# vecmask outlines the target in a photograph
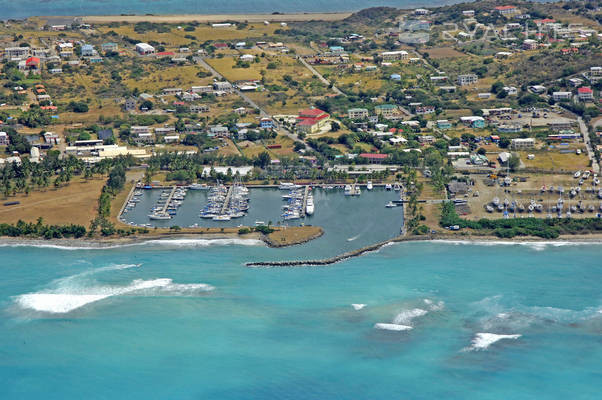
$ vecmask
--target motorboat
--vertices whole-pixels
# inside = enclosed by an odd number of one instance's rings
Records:
[[[148,217],[152,220],[169,220],[173,217],[172,216],[168,214],[163,213],[161,214],[149,214]]]
[[[200,184],[196,183],[188,186],[189,189],[194,190],[208,190],[209,188],[209,186],[205,184]]]
[[[401,190],[401,186],[400,184],[396,182],[393,186],[393,190],[395,191],[399,191]]]
[[[371,190],[373,189],[373,185],[372,181],[368,181],[367,184],[367,185],[366,189],[370,191]]]
[[[581,175],[581,171],[579,170],[578,172],[577,170],[574,174],[574,178],[576,179],[580,177]]]
[[[214,215],[212,219],[215,221],[227,221],[231,220],[231,216],[229,215],[216,215],[215,217]]]
[[[313,196],[311,195],[309,195],[307,200],[306,209],[306,214],[309,215],[313,215],[315,209],[314,205]]]
[[[384,206],[387,208],[392,208],[396,207],[396,204],[391,201],[390,201]]]
[[[385,190],[390,191],[392,190],[392,185],[390,184],[386,184],[385,186]]]

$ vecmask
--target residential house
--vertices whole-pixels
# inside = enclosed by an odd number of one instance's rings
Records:
[[[579,100],[584,102],[589,101],[593,101],[594,99],[594,95],[593,90],[589,87],[581,87],[577,89],[577,93]]]
[[[349,119],[362,119],[367,118],[369,114],[367,109],[363,108],[352,108],[347,110]]]
[[[227,127],[220,125],[209,126],[208,136],[213,137],[223,137],[228,138],[231,136],[229,131]]]
[[[210,111],[210,107],[209,106],[204,104],[196,105],[192,104],[194,105],[190,105],[190,111],[194,113],[206,113]]]
[[[536,40],[530,39],[526,39],[523,41],[522,48],[525,50],[534,50],[538,48],[538,43]]]
[[[469,127],[474,128],[484,128],[485,126],[485,119],[479,116],[468,116],[466,117],[461,117],[460,120],[463,124]]]
[[[572,96],[572,92],[562,91],[557,91],[552,93],[552,97],[554,101],[562,101],[571,100]]]
[[[95,48],[94,50],[94,46],[90,44],[85,44],[81,46],[81,55],[84,57],[91,57],[96,55],[97,54]]]
[[[36,57],[30,57],[25,61],[26,69],[31,70],[36,70],[36,71],[40,69],[41,63],[40,58]]]
[[[433,106],[428,105],[426,106],[420,106],[415,108],[415,113],[418,115],[423,115],[435,113],[435,107]]]
[[[509,86],[505,86],[503,89],[507,96],[514,96],[518,95],[518,90],[516,87],[512,86],[508,87]]]
[[[147,43],[138,43],[135,48],[137,53],[141,55],[150,55],[155,54],[155,48],[149,44]]]
[[[296,127],[298,131],[308,134],[314,133],[319,131],[323,129],[331,116],[327,113],[317,108],[310,108],[306,109],[300,110],[297,119]]]
[[[131,126],[130,129],[130,133],[133,135],[138,135],[142,133],[146,134],[151,132],[151,128],[147,126]]]
[[[443,129],[441,130],[449,129],[452,127],[452,123],[447,120],[438,120],[436,122],[438,130],[439,129]]]
[[[101,50],[104,52],[117,52],[118,50],[118,45],[117,43],[109,42],[101,45]]]
[[[506,5],[502,6],[499,6],[495,7],[495,12],[496,12],[501,15],[506,16],[513,16],[519,13],[519,11],[516,6],[510,5]]]
[[[465,86],[474,84],[478,82],[478,76],[475,74],[459,74],[457,78],[457,83],[461,86]]]
[[[130,111],[135,110],[137,104],[137,100],[135,98],[131,97],[130,97],[126,99],[124,105],[124,110],[126,111]]]
[[[180,95],[183,91],[183,89],[181,88],[165,88],[161,90],[164,95]]]
[[[152,133],[150,132],[140,132],[142,133],[138,133],[132,137],[131,137],[133,142],[137,144],[150,144],[154,143],[154,138]]]
[[[431,135],[425,135],[421,136],[418,136],[417,138],[418,142],[422,143],[423,144],[434,143],[435,141],[435,137]]]
[[[379,105],[375,106],[375,111],[376,115],[379,115],[386,119],[391,119],[389,118],[393,117],[398,114],[398,108],[396,105],[386,104],[382,104],[384,105]]]
[[[113,137],[113,130],[111,129],[101,129],[103,130],[99,130],[97,134],[99,140],[107,140]]]
[[[249,54],[244,54],[240,56],[240,60],[243,62],[253,62],[255,58],[253,55]]]
[[[274,128],[274,123],[272,119],[270,118],[261,118],[259,125],[261,129],[270,129]]]
[[[5,132],[0,132],[0,146],[7,146],[10,144],[10,140],[8,134]]]
[[[162,135],[160,136],[174,134],[175,132],[175,127],[171,126],[172,127],[168,126],[167,127],[163,127],[155,128],[155,135]]]
[[[214,82],[213,85],[213,89],[217,91],[226,92],[230,92],[233,90],[232,85],[228,82]]]

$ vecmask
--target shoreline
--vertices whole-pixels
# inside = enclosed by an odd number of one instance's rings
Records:
[[[261,241],[269,248],[281,248],[277,246],[273,246],[265,239],[263,234],[253,233],[242,235],[235,233],[170,233],[154,235],[116,238],[81,238],[47,239],[20,237],[0,237],[0,247],[21,246],[53,246],[78,249],[82,248],[89,249],[109,249],[124,246],[137,245],[154,242],[165,242],[183,240],[198,240],[217,241],[221,240],[256,241]],[[530,237],[504,239],[493,236],[466,236],[444,235],[395,237],[388,240],[370,245],[331,257],[344,259],[351,258],[378,250],[388,245],[406,242],[425,242],[442,243],[471,244],[488,243],[493,245],[548,244],[552,245],[573,244],[602,244],[602,234],[593,234],[589,235],[580,235],[562,236],[553,240]],[[300,262],[309,262],[313,260],[296,260]],[[297,244],[307,243],[306,241]]]
[[[156,14],[150,15],[96,15],[74,16],[39,16],[35,17],[43,20],[52,19],[78,18],[85,23],[107,24],[113,22],[131,23],[142,22],[167,23],[185,23],[189,22],[208,23],[214,23],[226,21],[257,23],[263,23],[264,21],[275,22],[329,21],[337,21],[342,20],[352,15],[354,11],[343,11],[339,12],[306,12],[273,14],[269,13],[245,14],[165,14],[158,15]]]

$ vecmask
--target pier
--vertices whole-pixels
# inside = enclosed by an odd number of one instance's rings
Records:
[[[300,215],[303,219],[306,215],[307,205],[307,203],[309,192],[309,185],[306,185],[304,188],[304,192],[302,205],[302,209]]]
[[[118,218],[121,218],[126,206],[130,201],[132,198],[134,192],[137,188],[136,184],[134,184],[130,190],[123,204],[122,205],[118,214]]]
[[[167,212],[167,208],[168,208],[174,194],[176,190],[176,186],[173,186],[169,195],[166,200],[165,204],[163,206],[162,210],[156,214],[166,214]]]
[[[229,205],[232,194],[233,188],[233,186],[230,186],[227,193],[221,209],[220,210],[220,215],[225,215]]]

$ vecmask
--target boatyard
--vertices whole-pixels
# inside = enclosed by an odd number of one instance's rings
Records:
[[[541,218],[555,217],[566,218],[583,218],[599,216],[602,212],[602,194],[599,178],[588,171],[577,171],[571,174],[557,175],[552,177],[535,174],[524,174],[501,176],[473,175],[466,176],[467,185],[453,197],[458,213],[469,219],[491,218],[495,216],[511,218],[526,218],[530,217]]]

